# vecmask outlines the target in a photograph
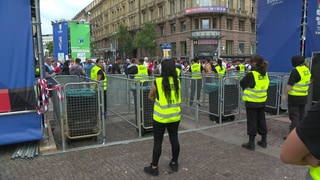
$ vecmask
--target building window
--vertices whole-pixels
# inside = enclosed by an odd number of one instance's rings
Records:
[[[213,18],[212,21],[212,27],[213,29],[217,29],[218,28],[217,25],[217,18]]]
[[[175,23],[174,23],[170,25],[171,33],[175,33],[176,31]]]
[[[200,6],[216,6],[217,5],[216,0],[193,0],[193,4],[195,7]]]
[[[163,13],[163,6],[159,6],[158,10],[159,8],[159,17],[163,17],[164,16]]]
[[[254,42],[252,42],[250,48],[250,54],[256,54],[256,43]]]
[[[245,22],[241,20],[239,22],[239,31],[245,31]]]
[[[233,0],[227,0],[226,5],[227,8],[229,9],[233,9]]]
[[[202,25],[201,29],[209,29],[210,27],[210,23],[209,19],[202,19],[201,22],[201,27]]]
[[[233,40],[226,40],[226,54],[231,55],[233,54]]]
[[[170,43],[172,44],[171,55],[172,56],[176,56],[177,52],[176,54],[176,43],[174,42],[175,43]]]
[[[159,27],[160,29],[160,34],[162,37],[165,33],[164,28],[164,26],[161,26]]]
[[[244,42],[240,42],[238,46],[238,54],[244,54],[245,44]]]
[[[227,19],[227,30],[233,30],[233,20],[231,19]]]
[[[147,20],[147,16],[145,11],[142,15],[142,21],[144,24]]]
[[[186,8],[186,1],[184,0],[180,0],[180,11],[184,11]]]
[[[195,29],[199,29],[199,19],[195,19]]]
[[[256,32],[256,25],[253,21],[251,24],[251,32],[254,33]]]
[[[244,6],[245,8],[244,1],[245,0],[238,0],[238,8],[239,10],[243,10],[244,11],[245,10]]]
[[[184,56],[187,54],[187,46],[186,41],[181,41],[180,43],[181,51],[181,55]]]
[[[252,0],[251,5],[251,12],[254,13],[255,13],[255,11],[256,7],[255,9],[256,4],[256,0]]]
[[[172,14],[176,13],[176,6],[175,1],[171,1],[170,4],[170,12],[171,16]]]
[[[180,29],[181,27],[181,32],[187,31],[186,30],[186,22],[184,21],[181,22],[181,26]]]
[[[132,2],[129,2],[129,11],[133,11],[135,9],[135,5],[134,1],[130,1]]]
[[[155,19],[154,14],[154,10],[152,8],[150,11],[150,16],[151,20],[154,20]]]

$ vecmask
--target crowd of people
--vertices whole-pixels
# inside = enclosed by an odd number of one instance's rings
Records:
[[[104,90],[106,99],[107,81],[107,74],[125,74],[130,78],[139,78],[153,74],[155,79],[149,94],[149,99],[155,101],[153,118],[154,140],[152,161],[150,165],[144,168],[145,173],[156,176],[159,174],[158,167],[158,163],[161,153],[161,146],[165,129],[168,131],[172,150],[172,158],[169,165],[172,171],[178,171],[178,160],[180,149],[178,138],[178,129],[181,116],[180,113],[181,95],[180,76],[185,73],[191,74],[191,83],[190,106],[195,102],[199,107],[200,89],[195,90],[195,88],[201,88],[203,74],[216,74],[220,77],[224,77],[227,71],[233,71],[242,74],[240,81],[240,86],[243,91],[242,99],[245,103],[247,120],[247,134],[250,140],[246,143],[242,144],[242,147],[249,150],[255,150],[255,138],[258,133],[262,137],[257,143],[257,145],[267,149],[267,124],[265,116],[265,104],[268,96],[267,92],[269,84],[269,80],[267,71],[268,67],[268,62],[260,55],[256,55],[245,61],[236,58],[234,61],[227,61],[223,59],[210,59],[202,60],[198,57],[194,57],[190,63],[185,60],[179,60],[171,59],[161,60],[155,59],[150,61],[148,57],[138,59],[134,58],[130,59],[126,59],[122,64],[121,58],[116,58],[113,64],[109,60],[98,59],[94,62],[88,58],[83,64],[79,58],[73,60],[72,58],[62,63],[52,58],[45,58],[45,76],[50,84],[54,75],[74,75],[85,76],[89,78],[104,82]],[[281,160],[285,163],[300,165],[310,165],[310,170],[307,174],[306,179],[320,179],[320,139],[319,141],[320,124],[317,118],[320,112],[320,103],[315,104],[308,113],[305,113],[305,106],[307,102],[309,85],[311,80],[311,73],[306,65],[302,56],[297,55],[292,57],[291,61],[293,68],[290,73],[285,91],[282,96],[282,100],[288,102],[288,107],[289,119],[291,123],[289,127],[289,135],[284,138],[285,142],[280,155]],[[198,92],[195,99],[195,92]]]

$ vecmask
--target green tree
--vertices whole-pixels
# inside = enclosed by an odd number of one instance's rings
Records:
[[[144,26],[141,31],[137,33],[134,43],[137,48],[141,48],[147,56],[155,56],[156,50],[156,45],[157,47],[156,40],[156,31],[155,24],[151,22],[146,22],[144,25]]]
[[[121,57],[130,57],[132,56],[132,52],[134,48],[133,45],[133,39],[131,35],[128,31],[128,27],[122,24],[121,23],[117,32],[113,34],[112,39],[117,40],[117,45],[118,45],[117,49],[119,52]]]
[[[49,56],[53,56],[53,41],[50,41],[46,43],[46,49],[50,50],[49,51]]]

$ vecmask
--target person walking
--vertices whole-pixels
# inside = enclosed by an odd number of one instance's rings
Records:
[[[195,57],[194,59],[194,63],[192,64],[190,68],[191,76],[191,88],[190,97],[190,101],[189,105],[191,106],[193,105],[195,92],[197,93],[197,102],[200,107],[199,100],[200,100],[200,96],[202,85],[202,73],[204,73],[204,69],[202,65],[199,62],[199,57]]]
[[[284,103],[286,99],[288,103],[288,108],[289,118],[291,122],[290,126],[289,127],[289,132],[291,132],[301,121],[305,114],[305,105],[307,104],[308,96],[308,92],[311,76],[311,74],[308,68],[305,64],[304,62],[304,58],[302,56],[296,55],[291,58],[291,63],[294,68],[291,70],[285,92],[282,96],[282,99]],[[286,138],[285,136],[284,139]]]
[[[300,165],[310,165],[309,170],[306,176],[305,180],[320,180],[320,138],[319,140],[320,134],[320,123],[319,119],[320,115],[320,100],[315,105],[311,107],[311,108],[303,119],[290,133],[287,138],[284,144],[280,153],[280,157],[281,161],[287,164]]]
[[[243,90],[243,94],[242,98],[245,102],[246,109],[247,123],[247,135],[249,135],[249,142],[242,144],[242,147],[251,150],[255,150],[255,137],[257,133],[261,136],[261,140],[256,143],[263,148],[267,148],[267,128],[265,116],[265,103],[267,99],[267,91],[269,84],[269,80],[267,72],[268,64],[261,55],[256,55],[251,58],[252,67],[252,71],[245,75],[240,81],[240,85]]]
[[[180,111],[181,113],[180,103],[181,105],[181,87],[179,78],[177,76],[175,64],[173,60],[166,59],[161,62],[162,70],[160,77],[156,78],[152,85],[148,98],[153,101],[155,101],[154,105],[153,122],[153,148],[152,161],[150,165],[144,168],[144,172],[154,176],[158,176],[159,172],[158,163],[161,155],[162,149],[162,145],[165,129],[167,129],[169,136],[171,147],[172,157],[169,166],[172,171],[178,171],[178,161],[180,150],[180,146],[178,138],[178,129],[180,122],[181,116]]]

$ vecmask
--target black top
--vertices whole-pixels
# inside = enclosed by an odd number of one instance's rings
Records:
[[[288,95],[288,105],[302,105],[307,104],[307,100],[308,100],[307,96],[296,96]],[[297,70],[295,68],[291,70],[290,74],[287,85],[293,86],[293,85],[301,80],[301,77]]]
[[[305,117],[296,128],[297,133],[299,137],[306,146],[313,156],[314,156],[318,159],[320,159],[320,138],[319,140],[320,134],[320,123],[319,119],[320,115],[320,101],[317,101],[319,102],[310,108],[312,109],[310,109]]]
[[[112,65],[112,73],[115,74],[121,74],[121,72],[119,64],[115,63]]]

